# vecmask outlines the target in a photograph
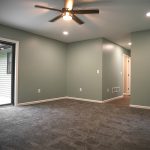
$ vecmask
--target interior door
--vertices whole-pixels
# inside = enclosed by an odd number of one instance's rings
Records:
[[[131,93],[131,57],[129,57],[129,56],[124,54],[123,57],[123,91],[124,95],[130,95]]]

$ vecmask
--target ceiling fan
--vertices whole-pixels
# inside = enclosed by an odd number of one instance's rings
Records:
[[[75,0],[65,0],[65,7],[61,9],[52,8],[44,6],[39,5],[35,5],[36,8],[46,9],[49,10],[56,11],[60,13],[61,14],[56,17],[50,20],[49,22],[54,22],[61,18],[63,18],[65,20],[72,20],[72,19],[76,22],[81,25],[82,24],[84,24],[84,22],[75,15],[80,14],[99,14],[99,9],[73,9],[74,1]]]

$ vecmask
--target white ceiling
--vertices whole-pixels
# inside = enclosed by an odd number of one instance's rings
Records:
[[[34,7],[35,4],[40,4],[46,6],[53,7],[61,9],[64,5],[64,0],[0,0],[0,24],[8,25],[17,28],[34,33],[55,39],[68,43],[83,40],[95,38],[100,37],[104,37],[114,42],[127,48],[129,48],[127,43],[131,41],[130,38],[130,33],[136,31],[150,29],[150,18],[145,17],[146,12],[150,11],[150,0],[76,0],[76,8],[100,8],[100,15],[78,15],[78,17],[82,19],[86,24],[80,25],[77,24],[73,21],[65,21],[61,19],[54,23],[50,23],[47,21],[59,14],[58,12],[49,11],[35,8]],[[62,31],[65,30],[69,31],[69,35],[67,36],[62,35]]]

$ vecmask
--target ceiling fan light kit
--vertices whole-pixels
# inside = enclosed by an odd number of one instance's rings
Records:
[[[81,25],[85,23],[82,20],[75,15],[79,14],[99,14],[99,9],[80,9],[74,10],[73,8],[74,0],[65,0],[65,8],[62,8],[62,10],[48,7],[43,6],[39,5],[35,5],[36,8],[46,9],[59,12],[61,14],[56,17],[50,20],[49,22],[54,22],[61,18],[63,18],[63,19],[68,21],[69,20],[73,20],[77,23]]]
[[[68,11],[69,12],[64,12],[63,15],[63,19],[65,20],[69,20],[67,21],[72,20],[72,16],[70,12]]]

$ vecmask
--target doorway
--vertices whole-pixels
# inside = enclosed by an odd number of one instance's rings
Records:
[[[1,41],[0,42],[0,105],[5,105],[14,104],[14,88],[15,66],[15,44],[7,42]]]
[[[127,56],[129,55],[123,54],[123,95],[127,95],[127,96],[131,95],[131,57]]]

